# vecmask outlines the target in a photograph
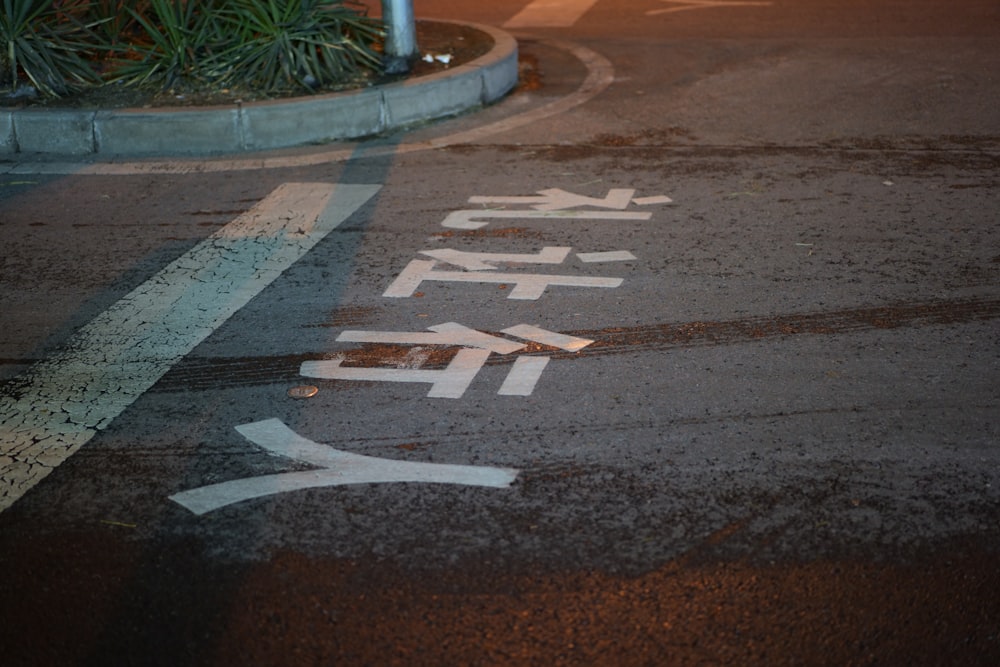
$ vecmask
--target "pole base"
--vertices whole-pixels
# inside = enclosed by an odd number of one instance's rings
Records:
[[[392,75],[397,74],[404,74],[410,72],[412,59],[399,56],[385,56],[383,60],[384,73]]]

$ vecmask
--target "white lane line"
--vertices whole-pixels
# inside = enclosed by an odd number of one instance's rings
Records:
[[[302,489],[355,484],[405,482],[457,484],[499,488],[509,487],[519,474],[517,469],[402,461],[365,456],[346,452],[313,442],[299,435],[277,418],[235,427],[244,437],[275,454],[317,466],[317,470],[276,474],[230,481],[193,489],[172,495],[170,499],[199,515],[242,501]]]
[[[502,26],[506,28],[536,28],[571,27],[589,10],[596,4],[596,0],[534,0]]]
[[[78,331],[64,348],[0,388],[0,512],[7,508],[120,414],[163,376],[171,367],[380,190],[380,185],[337,185],[326,183],[286,183],[274,190],[268,197],[177,259]]]

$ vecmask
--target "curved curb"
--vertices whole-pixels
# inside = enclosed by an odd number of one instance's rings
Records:
[[[405,81],[353,91],[299,98],[193,109],[129,109],[107,110],[19,109],[0,112],[0,155],[83,156],[202,156],[276,149],[369,136],[425,121],[450,116],[497,101],[515,86],[518,78],[517,43],[511,35],[496,28],[479,24],[447,21],[487,33],[495,43],[490,52],[470,62],[445,71]]]

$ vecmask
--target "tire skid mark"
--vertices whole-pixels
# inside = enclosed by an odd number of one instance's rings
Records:
[[[888,306],[787,315],[751,317],[725,321],[698,321],[676,324],[663,324],[624,328],[573,331],[568,334],[594,339],[594,343],[577,355],[562,355],[566,357],[655,350],[735,344],[798,335],[837,335],[879,330],[968,323],[1000,317],[1000,299],[986,298],[907,303]]]
[[[594,340],[592,344],[578,352],[566,352],[538,344],[529,345],[522,354],[541,354],[558,359],[577,359],[615,354],[628,354],[684,348],[730,345],[802,335],[838,335],[904,328],[961,324],[1000,318],[1000,298],[970,298],[966,299],[903,303],[886,306],[771,316],[758,316],[730,320],[656,324],[630,327],[567,331],[562,333]],[[178,364],[159,382],[153,391],[170,392],[297,382],[301,377],[298,370],[302,362],[331,356],[328,354],[305,353],[285,355],[233,358],[205,358],[187,359]],[[345,352],[345,365],[395,365],[406,351],[405,347],[366,344]],[[423,367],[428,369],[446,366],[451,356],[444,348],[430,357]],[[508,355],[493,355],[487,363],[491,365],[511,364],[515,358]],[[345,389],[369,383],[337,381],[326,383],[331,388]],[[499,332],[485,332],[499,337]]]

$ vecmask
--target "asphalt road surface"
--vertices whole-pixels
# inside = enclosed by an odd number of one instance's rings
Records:
[[[0,651],[5,665],[419,665],[470,664],[645,665],[996,665],[1000,657],[1000,8],[994,0],[838,1],[580,0],[551,13],[540,2],[415,0],[417,16],[493,24],[520,38],[522,84],[508,99],[477,113],[354,144],[311,147],[262,156],[105,165],[0,161],[0,438]]]

